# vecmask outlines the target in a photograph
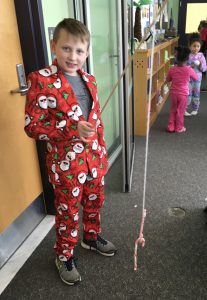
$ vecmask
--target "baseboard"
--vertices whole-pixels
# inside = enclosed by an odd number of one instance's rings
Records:
[[[45,216],[45,209],[43,195],[44,194],[40,194],[22,214],[7,228],[0,234],[0,269],[12,255],[24,241],[28,236],[32,232]]]

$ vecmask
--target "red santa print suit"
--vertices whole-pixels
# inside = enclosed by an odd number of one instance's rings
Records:
[[[61,260],[66,260],[73,255],[73,249],[78,240],[79,218],[78,214],[80,203],[83,205],[83,227],[85,235],[87,239],[96,239],[101,230],[100,225],[100,212],[104,199],[104,176],[108,169],[106,146],[103,137],[103,125],[100,114],[100,108],[97,93],[97,87],[95,78],[81,70],[79,72],[86,84],[92,97],[92,108],[90,112],[88,122],[96,126],[96,132],[89,143],[85,143],[80,140],[79,133],[77,127],[79,121],[85,120],[75,95],[70,85],[59,68],[55,59],[51,66],[36,72],[31,73],[28,77],[29,90],[27,95],[25,125],[25,130],[29,137],[39,140],[46,140],[48,151],[46,155],[46,163],[50,181],[53,185],[55,194],[56,218],[56,233],[57,237],[56,246],[56,250],[57,254]]]

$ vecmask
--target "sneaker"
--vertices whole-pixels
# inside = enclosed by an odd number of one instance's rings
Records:
[[[86,240],[84,238],[81,242],[81,246],[86,249],[93,251],[95,251],[102,255],[107,256],[114,256],[114,255],[117,251],[117,250],[113,244],[111,242],[104,239],[100,236],[98,234],[97,239],[98,240]]]
[[[181,133],[186,132],[186,128],[184,127],[182,128],[181,129],[176,131],[177,133]]]
[[[191,112],[192,113],[190,114],[194,116],[198,114],[198,111],[195,111],[195,110]]]
[[[207,213],[207,205],[203,210],[204,213]]]
[[[188,116],[187,117],[191,116],[191,113],[189,113],[186,111],[185,110],[184,116]]]
[[[55,262],[55,263],[59,272],[61,280],[65,283],[69,285],[73,285],[80,281],[81,281],[81,277],[79,273],[76,268],[76,261],[75,263],[74,257],[72,257],[67,261],[61,261],[57,256]]]
[[[175,130],[168,127],[166,128],[166,132],[170,133],[174,133],[175,131]]]

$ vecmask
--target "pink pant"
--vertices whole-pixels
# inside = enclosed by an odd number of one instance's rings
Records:
[[[171,94],[171,105],[169,117],[168,125],[167,129],[170,131],[180,131],[184,126],[184,113],[186,109],[187,103],[187,95],[173,94]]]

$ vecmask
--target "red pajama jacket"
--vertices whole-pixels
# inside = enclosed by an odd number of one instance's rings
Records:
[[[100,181],[103,187],[103,178],[108,169],[107,153],[103,135],[103,124],[101,119],[99,102],[97,94],[97,85],[94,77],[81,70],[78,71],[89,90],[92,98],[92,108],[89,115],[88,122],[96,126],[96,132],[89,143],[85,143],[80,140],[79,133],[77,128],[78,122],[85,119],[83,115],[77,99],[70,85],[61,70],[59,70],[56,59],[52,65],[44,69],[29,74],[28,79],[28,90],[26,103],[25,130],[28,136],[37,140],[43,140],[47,141],[47,146],[46,163],[48,171],[49,179],[53,185],[56,197],[56,207],[57,211],[56,222],[58,251],[59,256],[64,253],[63,258],[72,256],[65,247],[70,249],[72,254],[73,247],[77,242],[78,220],[78,205],[83,201],[85,205],[85,213],[83,217],[84,231],[96,233],[100,232],[100,218],[99,211],[104,199],[103,192],[103,188],[100,190]],[[82,190],[85,184],[87,197],[92,204],[87,204],[79,190]],[[96,206],[94,200],[97,193],[101,194]],[[88,174],[91,181],[86,184]],[[89,219],[94,218],[93,222]],[[100,192],[96,192],[98,188]]]

